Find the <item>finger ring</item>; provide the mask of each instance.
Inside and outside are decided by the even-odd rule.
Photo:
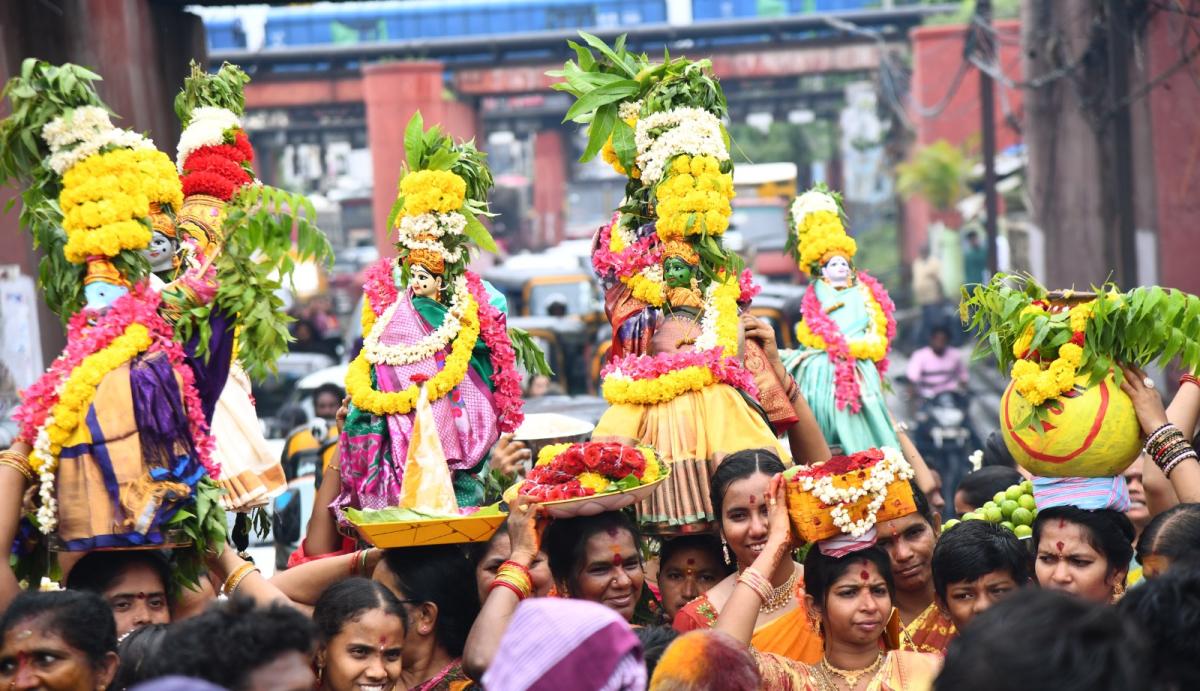
[[[1150,389],[1154,389],[1156,385],[1154,381],[1151,377],[1148,376],[1143,379],[1143,383],[1146,388]]]

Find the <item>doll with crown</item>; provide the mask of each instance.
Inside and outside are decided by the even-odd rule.
[[[422,390],[429,400],[444,458],[451,472],[458,507],[478,507],[485,497],[480,477],[486,456],[502,432],[514,431],[522,420],[521,375],[516,362],[518,355],[507,330],[504,299],[467,268],[474,247],[494,251],[495,244],[477,217],[487,213],[486,197],[493,181],[482,154],[470,142],[456,143],[435,126],[426,132],[419,112],[408,125],[407,169],[402,176],[391,225],[397,234],[397,259],[383,259],[367,271],[363,323],[364,347],[347,372],[346,387],[351,403],[340,443],[341,491],[333,505],[344,524],[346,509],[368,510],[399,506],[406,478],[405,468],[413,438],[416,402]]]
[[[846,231],[840,196],[821,185],[801,195],[790,208],[793,231],[787,246],[811,280],[802,301],[801,320],[796,329],[799,348],[784,355],[784,364],[798,383],[829,443],[849,454],[881,446],[899,447],[883,394],[883,382],[891,340],[895,336],[894,304],[881,284],[864,271],[856,271],[853,262],[858,246]]]
[[[4,92],[12,102],[12,115],[0,124],[0,144],[10,153],[0,165],[0,183],[16,182],[24,186],[22,222],[44,250],[39,281],[49,305],[64,321],[68,345],[38,381],[25,391],[15,416],[20,426],[17,443],[0,454],[0,464],[19,473],[4,480],[37,487],[31,520],[46,544],[68,551],[133,548],[170,544],[177,531],[199,551],[208,548],[210,535],[224,535],[224,518],[214,500],[220,468],[213,458],[203,381],[164,313],[165,295],[150,287],[151,270],[172,271],[171,249],[154,235],[170,238],[170,229],[158,217],[182,206],[180,181],[169,158],[141,134],[115,127],[93,87],[97,76],[74,65],[54,66],[30,58]],[[167,258],[152,264],[141,253],[158,241]],[[198,285],[204,282],[190,274],[182,282]],[[6,513],[2,529],[16,529]]]
[[[658,533],[699,530],[715,518],[707,491],[709,478],[726,456],[742,450],[766,448],[789,460],[794,452],[801,462],[821,461],[830,454],[798,389],[775,355],[775,336],[771,328],[749,315],[747,309],[758,289],[740,257],[723,247],[722,238],[729,225],[734,191],[727,133],[721,123],[727,112],[724,96],[708,61],[666,57],[660,64],[625,49],[623,39],[610,48],[593,36],[581,34],[597,51],[573,45],[579,60],[565,63],[557,88],[578,98],[568,117],[587,126],[588,144],[584,160],[598,154],[628,180],[622,206],[594,240],[592,262],[606,290],[606,310],[614,335],[608,363],[602,371],[602,393],[610,406],[596,426],[592,439],[653,446],[671,474],[639,508],[641,520]],[[777,437],[787,432],[791,448]]]

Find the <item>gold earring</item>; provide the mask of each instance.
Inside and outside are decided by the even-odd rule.
[[[1116,603],[1122,598],[1126,590],[1125,585],[1123,581],[1118,581],[1113,588],[1113,593],[1110,600],[1111,603]]]
[[[727,566],[733,566],[733,561],[729,547],[723,535],[721,539],[722,545],[722,550],[725,562]]]

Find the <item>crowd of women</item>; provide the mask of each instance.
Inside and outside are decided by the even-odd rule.
[[[1200,630],[1200,505],[1191,470],[1162,483],[1145,464],[1148,515],[1137,528],[1126,515],[1110,509],[1048,508],[1038,513],[1029,541],[987,521],[965,521],[942,533],[940,517],[915,489],[915,512],[877,525],[877,545],[838,557],[798,544],[788,519],[780,476],[784,464],[770,451],[746,451],[725,458],[710,482],[710,499],[719,518],[719,533],[647,539],[625,512],[548,521],[536,504],[518,498],[502,528],[486,543],[385,550],[367,549],[311,559],[268,579],[229,549],[209,559],[210,589],[176,591],[163,557],[154,551],[92,552],[70,568],[65,591],[21,593],[0,619],[0,687],[56,689],[200,688],[257,689],[616,689],[1187,689],[1200,684],[1196,630]],[[1148,432],[1169,421],[1194,427],[1200,407],[1200,386],[1186,380],[1168,411],[1155,391],[1129,376],[1126,387]]]

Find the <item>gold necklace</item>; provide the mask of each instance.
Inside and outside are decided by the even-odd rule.
[[[885,654],[881,651],[875,660],[865,668],[858,670],[845,670],[835,667],[829,663],[827,657],[823,656],[818,666],[824,677],[830,682],[829,674],[844,680],[851,691],[857,687],[859,681],[865,676],[874,676],[881,667]]]
[[[760,614],[770,614],[775,612],[787,605],[790,601],[794,591],[794,587],[797,580],[797,571],[794,566],[791,574],[785,583],[778,587],[773,587],[771,595],[760,607]]]

